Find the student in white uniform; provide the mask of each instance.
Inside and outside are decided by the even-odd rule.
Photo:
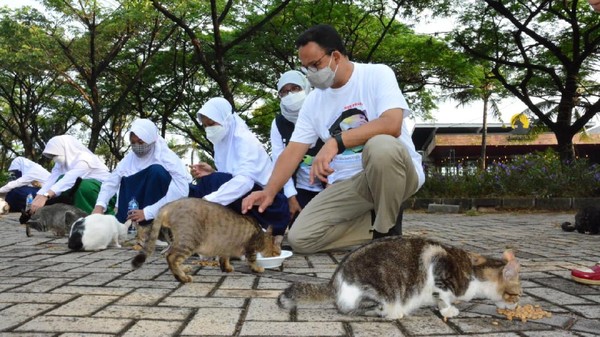
[[[297,121],[300,108],[301,108],[306,96],[311,90],[310,84],[306,78],[300,71],[294,70],[290,70],[281,75],[277,84],[278,95],[280,99],[280,112],[273,121],[271,127],[270,139],[271,145],[273,162],[277,162],[277,159],[289,142]],[[319,139],[308,151],[292,176],[285,185],[283,189],[285,195],[288,199],[289,206],[292,217],[308,204],[308,202],[324,189],[324,184],[318,180],[311,183],[309,174],[313,158],[318,152],[324,143]]]
[[[40,165],[24,157],[21,156],[14,159],[11,163],[8,169],[9,173],[10,181],[0,188],[0,196],[4,196],[5,200],[9,205],[12,212],[24,211],[27,195],[35,196],[43,183],[49,178],[50,174],[47,170]]]
[[[128,135],[131,145],[131,151],[119,162],[114,170],[104,182],[97,199],[93,213],[103,214],[111,197],[118,192],[118,207],[116,216],[120,223],[130,219],[141,225],[148,225],[156,216],[160,208],[167,203],[188,196],[189,188],[192,178],[181,159],[169,148],[164,138],[159,135],[157,125],[148,119],[137,119],[131,125]],[[128,212],[128,205],[133,198],[137,202],[139,209]]]
[[[207,101],[198,112],[197,118],[205,129],[207,137],[214,147],[214,160],[216,171],[206,163],[197,164],[192,166],[192,173],[197,183],[190,186],[190,196],[202,198],[231,208],[237,212],[241,212],[241,199],[252,191],[261,190],[268,180],[273,168],[271,159],[258,139],[249,129],[246,124],[233,110],[232,105],[225,99],[218,96]],[[273,233],[276,237],[276,243],[280,244],[290,219],[289,210],[287,200],[281,192],[275,194],[273,204],[263,213],[251,212],[257,219],[263,228],[273,225]]]
[[[73,194],[73,205],[88,213],[92,212],[102,182],[107,179],[110,173],[106,165],[102,162],[98,156],[93,153],[78,140],[74,137],[70,135],[61,135],[53,137],[49,140],[43,152],[44,156],[54,161],[55,163],[50,176],[43,184],[40,190],[38,191],[31,208],[32,213],[47,204],[48,200],[57,197],[64,193]]]
[[[411,139],[411,134],[404,122],[411,112],[400,90],[395,74],[390,67],[380,64],[362,64],[349,61],[342,39],[334,28],[328,25],[318,25],[310,28],[299,36],[296,42],[303,70],[314,89],[306,98],[300,112],[291,141],[279,157],[267,186],[261,191],[254,192],[243,201],[243,211],[254,209],[256,204],[261,212],[272,202],[274,196],[284,185],[296,169],[297,164],[318,138],[325,143],[314,159],[311,170],[311,178],[330,184],[306,206],[295,221],[288,234],[288,240],[293,250],[299,253],[310,253],[351,246],[394,233],[389,230],[394,227],[403,202],[416,192],[425,180],[420,156],[416,151]],[[376,215],[372,223],[372,211]]]

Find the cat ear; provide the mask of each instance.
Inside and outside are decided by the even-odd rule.
[[[71,211],[67,211],[66,210],[64,220],[65,218],[65,225],[72,225],[73,223],[74,222],[80,218],[75,214],[76,213]]]
[[[510,261],[504,266],[503,271],[503,276],[504,280],[510,280],[518,277],[519,271],[520,271],[520,267],[519,263],[515,260],[513,255],[513,260]]]
[[[272,235],[273,230],[272,225],[270,225],[267,227],[266,234],[271,235]]]
[[[509,249],[510,250],[506,250],[503,254],[503,259],[508,262],[515,260],[515,256],[513,251]]]
[[[476,266],[484,264],[486,262],[486,258],[481,255],[474,253],[470,252],[468,253],[471,263],[472,266]]]

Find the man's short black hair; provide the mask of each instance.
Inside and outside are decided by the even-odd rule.
[[[303,32],[296,40],[295,44],[297,48],[304,46],[310,42],[315,42],[328,53],[335,51],[339,51],[342,55],[346,55],[346,50],[341,38],[336,29],[329,25],[325,24],[320,24],[312,27]]]

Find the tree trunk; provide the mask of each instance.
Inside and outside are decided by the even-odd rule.
[[[482,136],[481,149],[480,166],[481,170],[486,170],[486,153],[487,131],[487,115],[489,96],[486,95],[483,100],[484,103],[483,110]]]
[[[575,151],[574,147],[573,140],[574,135],[569,132],[565,132],[560,130],[556,130],[555,135],[557,140],[558,148],[557,150],[559,154],[560,158],[562,162],[570,162],[575,159]]]

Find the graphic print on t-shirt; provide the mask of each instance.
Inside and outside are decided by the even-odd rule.
[[[328,183],[332,183],[349,178],[362,170],[362,154],[363,146],[360,145],[355,147],[346,149],[342,154],[336,155],[331,163],[334,172],[328,176]],[[365,111],[356,108],[352,108],[343,112],[337,120],[333,123],[329,129],[330,135],[333,136],[341,132],[358,127],[367,123],[368,119]]]
[[[369,121],[366,115],[366,112],[356,108],[352,108],[343,112],[334,123],[330,126],[329,131],[332,137],[339,133],[355,128],[365,124]],[[346,149],[346,151],[350,151],[353,153],[358,153],[362,151],[363,147],[362,145],[350,149]]]

